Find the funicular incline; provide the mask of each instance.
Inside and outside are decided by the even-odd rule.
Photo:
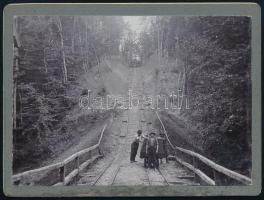
[[[244,185],[251,185],[252,181],[250,178],[230,170],[217,164],[203,156],[195,152],[182,148],[173,145],[158,112],[134,108],[125,111],[118,118],[109,120],[109,122],[102,127],[99,140],[97,144],[74,154],[61,162],[33,170],[28,171],[18,174],[12,176],[13,183],[17,185],[30,185],[41,184],[38,177],[52,177],[54,186],[63,185],[156,185],[235,185],[239,184]],[[159,170],[149,169],[144,168],[142,159],[136,158],[137,162],[131,164],[129,159],[130,151],[130,146],[138,129],[142,129],[143,133],[155,129],[153,125],[155,119],[159,120],[160,126],[165,134],[170,148],[169,163],[164,163],[160,164]],[[101,147],[102,140],[106,129],[110,129],[115,122],[119,127],[119,144],[117,150],[110,156],[105,156]],[[139,94],[143,94],[142,80],[141,76],[138,72],[137,68],[133,68],[131,72],[128,88]]]

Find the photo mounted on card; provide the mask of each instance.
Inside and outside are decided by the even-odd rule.
[[[260,7],[256,4],[250,3],[178,4],[174,3],[162,4],[10,4],[4,8],[4,142],[4,191],[7,196],[31,197],[36,196],[183,196],[258,195],[261,190],[261,172],[260,73]]]

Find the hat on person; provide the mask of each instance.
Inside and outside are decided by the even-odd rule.
[[[152,132],[151,131],[150,135],[156,135],[156,133]]]
[[[137,134],[141,135],[143,133],[141,132],[143,131],[139,130],[138,129]]]

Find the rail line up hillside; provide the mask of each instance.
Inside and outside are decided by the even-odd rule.
[[[180,168],[186,169],[186,168],[194,174],[193,184],[198,182],[202,185],[235,185],[239,184],[246,185],[252,185],[252,179],[224,167],[195,152],[173,145],[167,132],[164,124],[159,115],[158,111],[151,110],[151,117],[159,120],[162,129],[166,136],[167,141],[173,153],[172,158],[181,166]],[[46,176],[52,177],[53,186],[65,185],[77,181],[77,178],[82,171],[87,168],[87,166],[97,160],[98,158],[103,157],[100,150],[101,141],[108,124],[105,124],[102,129],[98,143],[93,146],[80,151],[70,156],[63,161],[40,168],[17,174],[12,176],[12,182],[16,185],[36,185],[40,180]],[[146,127],[144,128],[149,129],[148,125],[153,124],[150,120],[146,118],[146,110],[136,110],[132,111],[124,111],[128,113],[127,120],[127,125],[126,129],[128,134],[122,136],[127,137],[125,142],[123,142],[122,148],[120,148],[118,153],[113,159],[99,175],[92,185],[96,185],[105,174],[107,169],[111,176],[110,185],[114,185],[115,181],[118,182],[118,175],[122,170],[128,172],[128,168],[132,172],[140,170],[141,173],[146,172],[147,183],[150,185],[155,184],[170,185],[170,183],[160,169],[156,172],[148,170],[141,171],[140,166],[131,165],[124,162],[122,166],[120,164],[126,156],[126,151],[129,147],[129,143],[132,138],[134,131],[138,128],[142,128],[142,122]],[[133,78],[137,77],[137,70],[130,70],[129,83],[131,87],[141,93],[143,93],[144,89],[141,84],[134,84],[137,83]],[[174,171],[177,175],[177,167],[172,166]],[[113,122],[113,118],[110,121],[111,124]],[[129,125],[131,130],[127,130]],[[131,174],[126,174],[129,176],[134,176]],[[163,170],[166,172],[166,166]],[[112,170],[108,170],[112,166]]]

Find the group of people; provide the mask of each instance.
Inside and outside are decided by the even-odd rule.
[[[161,133],[157,136],[156,137],[156,133],[152,132],[145,136],[142,135],[142,131],[138,129],[136,138],[133,141],[131,145],[131,149],[130,160],[131,163],[136,162],[135,157],[136,159],[137,151],[138,153],[139,144],[142,143],[140,153],[140,158],[145,160],[144,161],[144,167],[147,168],[154,168],[158,169],[159,168],[159,164],[162,163],[162,159],[165,158],[166,162],[168,162],[167,157],[167,142],[165,136],[165,134]]]

